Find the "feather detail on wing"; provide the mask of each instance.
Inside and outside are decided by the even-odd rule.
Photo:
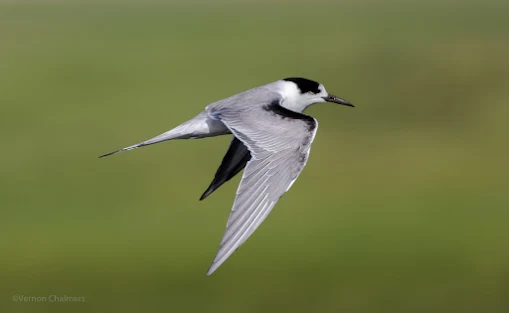
[[[207,110],[222,121],[234,135],[238,139],[245,145],[251,154],[251,158],[246,165],[227,224],[227,228],[222,238],[218,252],[207,274],[211,274],[240,246],[244,243],[266,218],[278,200],[290,187],[301,172],[307,161],[311,144],[314,138],[318,125],[315,119],[309,116],[291,111],[280,106],[280,98],[273,99],[257,105],[237,107],[236,106],[220,107],[209,106]]]

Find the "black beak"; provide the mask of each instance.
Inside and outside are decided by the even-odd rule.
[[[352,107],[354,107],[354,105],[347,101],[336,96],[328,94],[330,95],[327,96],[322,98],[327,102],[331,102],[340,104]]]

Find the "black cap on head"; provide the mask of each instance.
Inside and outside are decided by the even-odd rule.
[[[292,77],[293,78],[286,78],[282,80],[294,82],[297,85],[300,90],[302,94],[309,92],[316,94],[320,93],[319,85],[321,85],[319,83],[308,79]]]

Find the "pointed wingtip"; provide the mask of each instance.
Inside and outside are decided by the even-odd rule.
[[[201,201],[203,200],[207,197],[212,193],[212,191],[214,190],[209,187],[202,195],[199,200]]]

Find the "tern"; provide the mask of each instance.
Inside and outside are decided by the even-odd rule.
[[[200,113],[190,120],[162,134],[147,140],[101,156],[102,157],[173,139],[193,139],[233,134],[229,147],[210,185],[200,198],[201,201],[243,169],[243,173],[218,251],[207,273],[212,274],[238,248],[246,241],[265,219],[281,196],[288,191],[303,169],[308,159],[311,145],[318,127],[316,119],[302,113],[308,106],[317,103],[331,102],[352,107],[350,102],[328,93],[322,84],[309,79],[293,77],[284,79],[248,90],[210,104]]]

